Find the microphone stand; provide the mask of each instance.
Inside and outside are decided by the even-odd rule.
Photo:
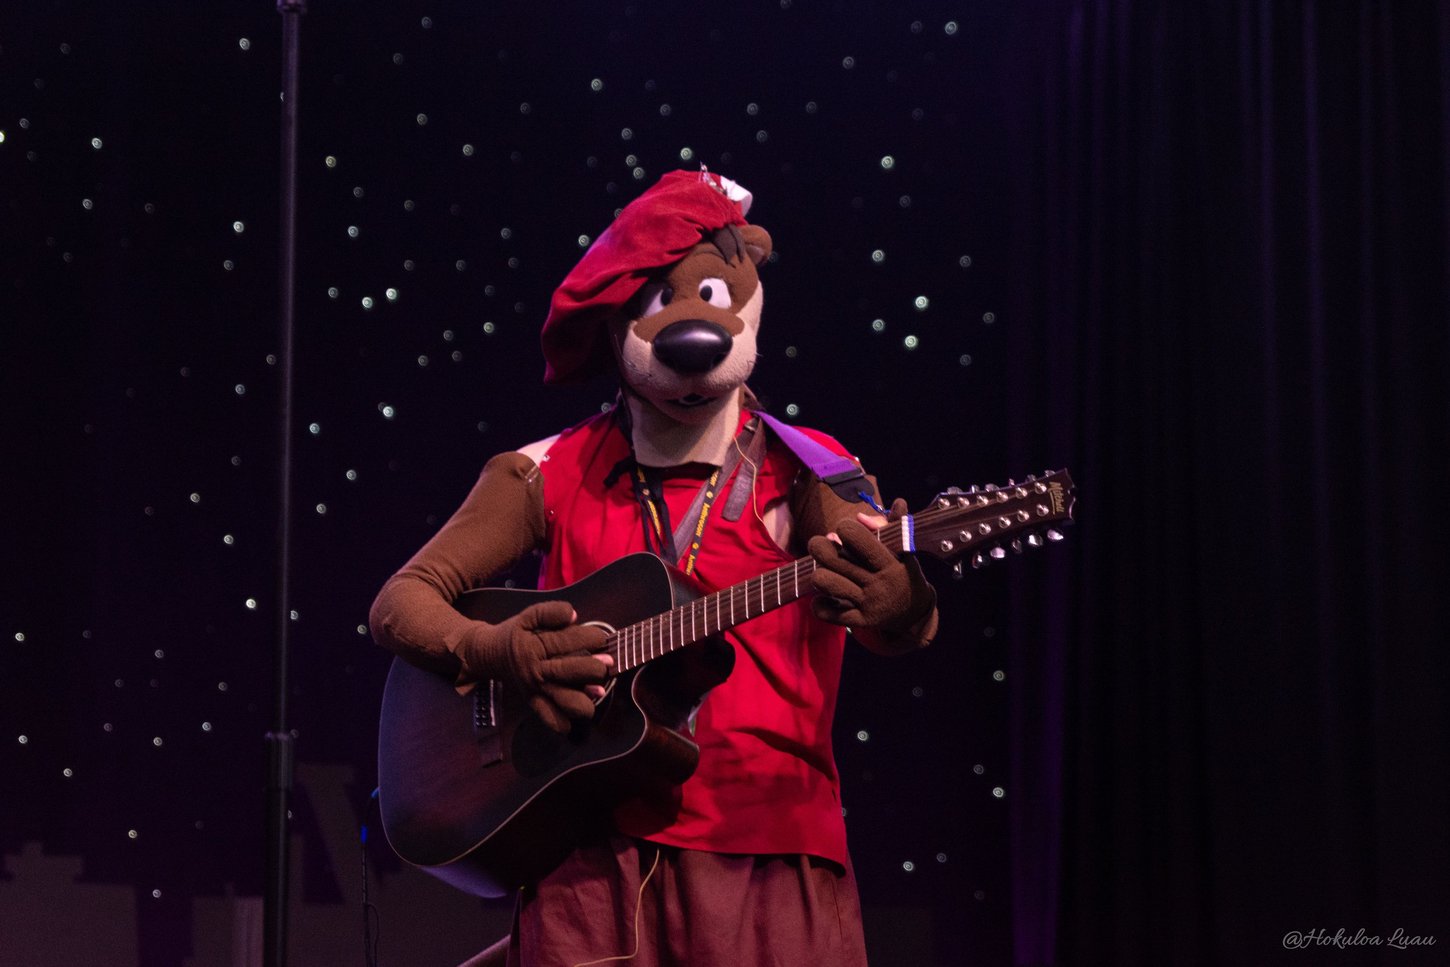
[[[283,19],[283,87],[281,141],[281,205],[279,271],[280,298],[281,376],[278,430],[279,437],[277,567],[274,601],[275,619],[274,712],[271,729],[266,733],[267,763],[266,810],[266,853],[263,918],[263,960],[265,967],[285,967],[287,959],[289,888],[289,803],[294,774],[294,738],[288,724],[290,591],[293,372],[296,248],[298,94],[300,55],[300,20],[306,9],[306,0],[277,0],[277,8]]]

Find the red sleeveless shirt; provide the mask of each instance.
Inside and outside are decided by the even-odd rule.
[[[735,646],[736,664],[728,680],[710,692],[699,709],[694,737],[701,750],[699,767],[670,803],[634,798],[616,809],[615,824],[625,834],[676,847],[736,854],[812,854],[846,865],[846,843],[831,736],[845,637],[844,629],[815,619],[805,599],[745,622],[724,635]],[[542,462],[548,531],[539,587],[549,589],[572,583],[627,554],[646,549],[641,510],[627,472],[606,488],[605,479],[632,450],[612,411],[563,432]],[[774,542],[761,519],[769,505],[788,496],[801,464],[773,437],[755,480],[754,510],[748,505],[738,521],[726,521],[721,513],[730,492],[722,487],[704,530],[694,575],[711,591],[741,582],[794,560]],[[679,521],[703,482],[685,472],[671,477],[667,470],[664,496],[672,520]],[[803,431],[843,456],[840,444],[825,435]]]

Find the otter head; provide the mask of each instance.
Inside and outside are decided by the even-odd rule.
[[[682,259],[658,273],[641,290],[626,316],[611,324],[610,333],[622,379],[628,389],[672,420],[691,425],[709,423],[733,402],[755,366],[763,293],[757,270],[771,252],[771,237],[762,227],[728,225],[705,235]]]

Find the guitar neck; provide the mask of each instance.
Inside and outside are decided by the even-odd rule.
[[[814,590],[813,577],[816,567],[814,559],[808,556],[725,589],[705,595],[669,611],[615,631],[606,642],[606,649],[614,657],[616,672],[624,672],[798,600]],[[886,545],[899,547],[901,526],[894,523],[882,528],[876,535]]]
[[[1008,547],[1015,552],[1063,539],[1056,527],[1072,521],[1075,488],[1066,471],[1059,470],[1018,483],[1009,480],[1005,488],[993,485],[964,492],[953,488],[939,495],[929,507],[882,526],[874,535],[894,554],[921,552],[945,560],[968,555],[974,567],[1006,556]],[[616,671],[626,671],[800,599],[814,590],[815,559],[807,557],[613,632],[605,645],[616,661]]]

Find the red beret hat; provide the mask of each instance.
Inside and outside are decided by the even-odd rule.
[[[545,384],[557,384],[581,381],[606,370],[610,358],[605,323],[626,307],[654,271],[679,261],[708,233],[729,225],[743,225],[751,196],[729,180],[705,171],[673,171],[625,207],[585,254],[554,293],[540,339],[546,363]]]

